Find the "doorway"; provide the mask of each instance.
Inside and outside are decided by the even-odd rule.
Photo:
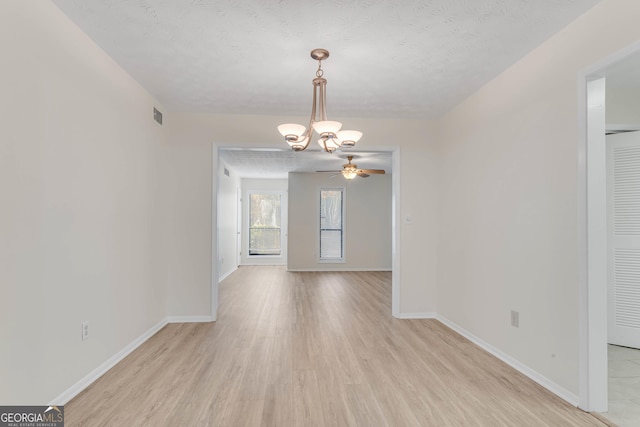
[[[401,164],[399,147],[377,147],[378,150],[370,153],[383,153],[391,157],[389,170],[399,172],[391,174],[391,235],[392,309],[391,314],[395,317],[400,317],[400,256],[399,252],[400,240],[400,176]],[[219,145],[213,142],[212,149],[213,208],[212,213],[212,230],[219,230],[221,225],[219,216],[222,205],[220,197],[222,191],[220,181],[226,169],[221,160],[221,151],[232,152],[245,151],[254,153],[254,155],[263,157],[282,150],[278,148],[234,147]],[[247,209],[242,201],[245,198],[240,185],[236,198],[234,209],[237,214],[235,222],[235,231],[236,260],[243,255],[238,256],[241,247],[241,243],[244,239],[243,232],[238,224],[242,222],[242,211]],[[211,300],[212,310],[212,319],[216,318],[218,306],[218,294],[219,284],[218,263],[213,262],[212,267]],[[219,258],[221,250],[220,245],[221,234],[217,233],[212,240],[212,259],[215,260]],[[237,195],[242,195],[238,200]]]
[[[608,368],[608,410],[605,416],[619,425],[640,425],[640,376],[640,335],[640,159],[640,133],[631,131],[609,131],[606,140],[607,162],[607,228],[608,276],[607,280],[608,296],[607,316]]]
[[[608,406],[607,285],[607,229],[606,148],[605,132],[607,127],[613,125],[607,95],[607,87],[617,80],[633,77],[628,72],[635,69],[640,62],[640,42],[586,70],[582,78],[586,89],[585,98],[581,100],[581,110],[587,112],[583,116],[586,120],[579,150],[580,178],[580,221],[581,227],[580,242],[582,265],[580,273],[581,293],[580,408],[596,412],[607,412]]]
[[[640,132],[618,132],[608,135],[606,143],[607,155],[607,193],[608,293],[608,328],[607,335],[609,344],[638,349],[640,348],[640,174]]]

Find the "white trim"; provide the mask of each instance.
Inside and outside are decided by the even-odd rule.
[[[286,266],[287,264],[286,260],[282,260],[278,259],[281,257],[278,257],[277,262],[271,262],[266,258],[256,258],[256,260],[261,260],[265,261],[260,263],[258,262],[254,262],[254,260],[250,260],[244,261],[240,264],[243,266]],[[265,257],[267,256],[252,255],[252,257]]]
[[[243,241],[242,246],[241,265],[286,265],[288,256],[287,252],[288,248],[288,189],[271,189],[253,188],[251,185],[246,188],[242,188],[243,200],[246,200],[242,207],[243,225],[243,230],[242,237]],[[252,255],[250,252],[250,236],[251,194],[263,194],[276,195],[280,196],[280,254],[276,255]]]
[[[346,214],[346,186],[337,186],[333,187],[327,186],[321,186],[318,190],[317,196],[318,204],[317,215],[318,213],[317,222],[318,229],[317,230],[317,264],[337,264],[346,263],[346,225],[347,221]],[[322,232],[321,227],[322,192],[325,191],[341,191],[341,242],[342,252],[341,257],[327,258],[322,258],[321,243]]]
[[[304,269],[287,269],[288,272],[392,272],[392,269],[368,268],[354,268],[348,267],[350,268],[339,269],[341,268],[323,269],[314,268]]]
[[[62,393],[51,401],[49,405],[56,405],[63,406],[104,374],[127,356],[165,326],[169,323],[167,319],[163,319],[110,358]]]
[[[400,209],[401,193],[400,176],[401,170],[400,148],[396,147],[392,153],[393,171],[396,171],[392,175],[392,291],[391,295],[392,315],[397,318],[400,314],[401,274],[400,249],[401,245],[400,220],[401,214]]]
[[[589,299],[588,274],[588,261],[587,240],[588,236],[587,201],[587,80],[585,75],[580,75],[577,82],[578,104],[578,114],[577,169],[578,173],[577,180],[577,207],[578,245],[577,249],[578,257],[579,310],[579,337],[578,360],[580,408],[587,411],[591,408],[589,401],[590,380],[589,325],[588,303]]]
[[[579,366],[581,374],[587,378],[580,377],[580,407],[585,410],[606,413],[608,405],[607,314],[607,266],[606,183],[605,96],[605,78],[592,80],[585,79],[584,94],[584,104],[586,123],[581,127],[585,133],[580,147],[584,154],[585,161],[580,163],[579,177],[582,192],[579,207],[579,220],[584,234],[580,238],[581,247],[579,254],[584,257],[580,272],[583,281],[580,286],[582,307],[581,316],[582,323],[580,327],[581,341]]]
[[[440,315],[436,315],[436,319],[448,327],[477,345],[495,357],[499,359],[556,395],[574,406],[578,407],[579,397],[565,389],[561,386],[545,377],[512,357],[503,352],[459,326]]]
[[[601,251],[591,252],[591,248],[597,247],[595,242],[606,228],[606,223],[597,218],[606,208],[606,199],[596,191],[598,182],[601,177],[605,158],[597,158],[598,151],[602,152],[604,135],[599,135],[587,118],[590,111],[587,90],[588,83],[602,77],[606,77],[608,67],[633,55],[640,53],[640,40],[602,59],[579,72],[578,77],[578,178],[578,244],[579,266],[578,274],[580,293],[579,364],[580,386],[580,408],[586,411],[599,412],[605,411],[608,405],[607,390],[606,317],[606,288],[603,295],[604,282],[598,282],[602,269],[606,267],[606,254],[602,255]]]
[[[238,269],[237,265],[234,269],[226,273],[219,277],[218,282],[219,283],[221,282],[228,277]]]
[[[212,316],[169,316],[166,318],[166,322],[171,324],[176,323],[204,323],[216,321]]]
[[[417,312],[413,313],[400,313],[394,314],[395,318],[407,320],[412,319],[437,319],[438,317],[437,313],[433,312]]]
[[[110,358],[51,401],[49,404],[63,406],[103,375],[169,323],[202,323],[215,321],[211,316],[170,316],[163,319]]]
[[[218,264],[219,260],[218,224],[218,201],[220,184],[219,151],[217,144],[211,143],[211,172],[210,181],[212,185],[211,192],[211,232],[210,236],[211,252],[210,262],[211,262],[210,276],[211,280],[210,287],[210,318],[215,321],[217,318],[217,313],[219,302],[219,268]]]

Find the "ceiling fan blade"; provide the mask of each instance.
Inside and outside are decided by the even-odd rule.
[[[357,176],[364,178],[369,177],[370,175],[362,171],[358,171],[357,174]]]
[[[363,169],[359,170],[367,174],[385,174],[385,170],[375,169]]]
[[[343,171],[339,170],[320,170],[315,172],[319,173],[340,173]]]

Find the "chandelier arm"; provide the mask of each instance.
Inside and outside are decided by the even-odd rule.
[[[327,119],[326,108],[326,80],[322,79],[319,83],[320,99],[319,103],[320,109],[320,121],[326,121]]]
[[[326,108],[326,79],[318,77],[319,78],[314,79],[314,85],[318,85],[320,98],[319,101],[319,107],[320,121],[328,121],[327,117]],[[334,134],[328,135],[322,134],[323,138],[322,143],[324,149],[328,152],[333,152],[337,148],[342,147],[342,141]],[[332,142],[337,147],[329,147],[327,143],[327,138],[330,138]]]
[[[300,150],[302,150],[306,149],[309,145],[311,137],[311,133],[312,131],[310,127],[305,131],[305,132],[302,137],[305,141],[304,147]]]
[[[308,127],[304,133],[300,138],[306,139],[306,141],[303,148],[300,149],[300,151],[305,150],[309,145],[312,135],[313,127],[316,117],[317,90],[317,86],[314,78],[313,85],[312,108]]]
[[[312,107],[311,112],[309,129],[311,129],[313,124],[317,121],[317,116],[316,118],[317,112],[317,103],[318,85],[315,78],[314,78],[313,83],[313,88]]]
[[[294,124],[285,124],[278,126],[278,129],[285,138],[285,140],[292,147],[294,151],[301,151],[306,149],[309,145],[314,129],[320,136],[319,144],[325,151],[330,153],[342,147],[353,147],[362,135],[361,131],[347,130],[338,136],[342,124],[338,122],[327,120],[326,103],[326,88],[327,80],[323,77],[322,60],[329,58],[329,52],[325,49],[315,49],[311,51],[311,57],[318,61],[318,68],[316,72],[316,78],[312,80],[313,88],[312,109],[308,127],[299,136],[298,133],[303,126]]]

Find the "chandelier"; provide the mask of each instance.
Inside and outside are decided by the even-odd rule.
[[[337,149],[343,147],[349,148],[354,146],[357,141],[362,137],[362,132],[354,130],[340,130],[342,126],[341,122],[327,120],[326,109],[326,86],[327,80],[323,78],[322,61],[329,57],[329,52],[324,49],[315,49],[311,51],[311,57],[318,62],[318,68],[316,72],[316,78],[313,79],[313,90],[312,107],[310,121],[308,127],[298,124],[289,123],[278,126],[278,130],[284,137],[286,142],[291,146],[294,151],[300,151],[305,150],[308,146],[311,138],[312,128],[320,136],[318,143],[325,151],[331,153]]]

